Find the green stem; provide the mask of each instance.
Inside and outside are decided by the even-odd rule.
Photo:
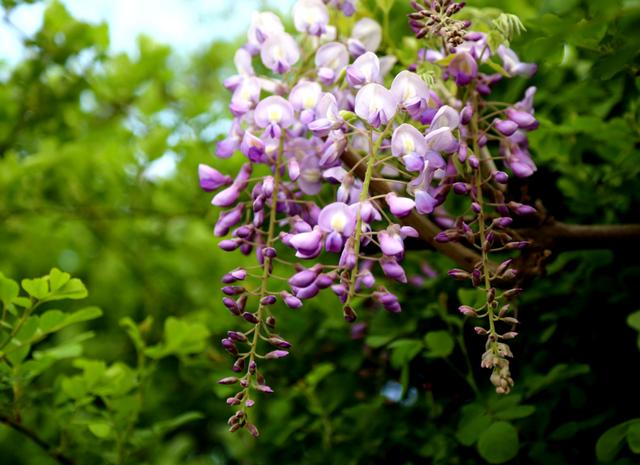
[[[272,261],[270,257],[264,256],[263,273],[261,279],[261,284],[258,298],[260,302],[256,314],[258,321],[255,327],[249,353],[249,365],[245,376],[249,383],[244,390],[245,395],[242,400],[246,401],[246,395],[251,385],[252,375],[249,370],[249,366],[255,361],[258,343],[261,337],[260,327],[263,325],[263,317],[264,305],[261,303],[263,298],[268,294],[268,283],[271,272],[270,271]],[[270,208],[269,222],[267,234],[266,246],[270,247],[274,240],[275,227],[277,220],[277,208],[278,196],[281,180],[281,165],[285,134],[283,130],[281,137],[278,150],[275,161],[274,184]],[[241,409],[246,413],[246,405]]]

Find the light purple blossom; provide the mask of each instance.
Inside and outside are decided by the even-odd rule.
[[[331,130],[337,128],[342,124],[342,120],[339,115],[337,102],[334,95],[326,92],[320,99],[315,109],[316,119],[308,125],[309,129],[317,136],[322,137],[328,135]]]
[[[400,218],[404,217],[409,215],[415,206],[415,201],[409,198],[405,197],[399,197],[395,192],[390,192],[385,196],[385,200],[390,208],[391,213]]]
[[[329,14],[327,8],[321,0],[298,0],[293,7],[292,14],[295,28],[300,32],[305,32],[311,35],[320,36],[325,32],[329,21]]]
[[[344,238],[352,235],[356,225],[356,212],[354,207],[341,202],[335,202],[323,208],[318,218],[318,224],[321,230],[328,233],[325,246],[329,252],[339,252],[342,248]]]
[[[330,42],[321,46],[317,51],[315,57],[315,63],[318,70],[318,76],[323,84],[330,85],[334,83],[340,73],[349,63],[349,55],[345,45],[338,42]]]
[[[252,18],[251,24],[248,30],[247,37],[247,48],[251,54],[256,54],[260,49],[262,44],[270,36],[284,32],[284,27],[278,16],[270,12],[254,12]]]
[[[448,69],[449,74],[453,76],[457,86],[463,86],[467,85],[478,75],[478,69],[476,61],[469,53],[463,52],[456,54],[449,64]]]
[[[209,192],[213,191],[225,185],[231,184],[233,180],[230,176],[224,175],[215,169],[205,164],[199,164],[198,169],[200,184],[201,187],[204,191]]]
[[[315,117],[315,112],[314,110],[322,94],[322,89],[319,83],[307,81],[301,81],[292,89],[289,95],[289,101],[295,110],[300,112],[300,119],[303,124],[309,124]]]
[[[390,91],[380,84],[370,83],[361,88],[356,96],[355,105],[355,113],[361,118],[365,120],[375,128],[385,125],[395,116],[398,104],[396,97]]]
[[[265,133],[271,137],[276,139],[280,137],[280,129],[290,127],[294,121],[294,112],[293,108],[289,102],[280,96],[270,96],[259,102],[255,110],[254,118],[257,125],[262,128],[266,128]]]
[[[399,73],[394,79],[391,86],[391,92],[395,95],[397,100],[407,109],[409,113],[413,116],[424,110],[429,99],[429,89],[423,79],[415,73],[405,70]]]
[[[379,23],[369,18],[363,18],[356,23],[352,31],[351,37],[348,41],[348,47],[351,54],[357,57],[368,51],[374,52],[379,48],[382,38],[382,29]]]
[[[373,82],[379,82],[381,77],[380,72],[380,61],[376,54],[370,52],[366,52],[358,57],[352,64],[346,68],[346,78],[349,85],[355,88],[359,88],[366,84]]]
[[[535,64],[521,62],[516,53],[512,50],[501,44],[497,49],[497,53],[502,60],[504,69],[510,76],[520,76],[531,77],[537,72],[537,65]]]
[[[271,35],[262,45],[260,54],[263,64],[274,72],[280,74],[286,73],[300,58],[300,51],[297,43],[290,34],[282,33]]]

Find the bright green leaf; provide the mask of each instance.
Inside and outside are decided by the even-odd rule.
[[[511,423],[500,421],[493,424],[487,429],[481,433],[478,442],[478,452],[488,463],[495,464],[499,464],[504,463],[514,458],[518,454],[519,446],[519,440],[517,431]]]
[[[455,341],[448,331],[441,330],[439,331],[433,331],[428,333],[425,337],[425,343],[428,350],[428,355],[434,357],[446,358],[452,353],[455,347]]]

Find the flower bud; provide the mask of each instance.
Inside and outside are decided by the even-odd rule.
[[[217,384],[228,385],[234,384],[238,382],[238,378],[236,377],[227,377],[220,379]]]
[[[267,352],[269,353],[265,354],[265,359],[277,359],[285,357],[289,355],[289,352],[284,350],[274,350],[276,351]]]
[[[477,313],[474,308],[471,307],[467,305],[461,305],[459,308],[460,313],[461,313],[466,316],[473,317],[477,317]]]
[[[256,315],[250,312],[244,312],[242,315],[242,316],[246,321],[254,324],[258,324],[259,322],[259,320]]]

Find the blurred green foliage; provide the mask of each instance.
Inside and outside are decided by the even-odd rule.
[[[135,56],[109,53],[107,27],[74,20],[58,1],[49,3],[41,31],[24,41],[29,53],[0,86],[0,297],[3,313],[0,348],[0,464],[23,465],[55,464],[54,456],[72,458],[74,463],[153,464],[422,464],[528,463],[550,465],[603,462],[630,465],[638,462],[639,441],[638,320],[636,292],[640,269],[631,251],[592,251],[563,253],[549,265],[548,276],[531,283],[518,309],[522,335],[514,345],[516,390],[508,397],[495,396],[477,362],[484,348],[454,308],[477,298],[473,291],[459,288],[445,276],[428,280],[422,288],[402,287],[404,314],[392,315],[367,308],[360,314],[368,326],[365,338],[353,341],[331,294],[297,311],[276,309],[281,333],[294,343],[293,355],[268,367],[276,394],[255,407],[262,438],[226,433],[228,387],[216,385],[232,363],[216,343],[234,322],[220,304],[219,279],[240,260],[218,250],[210,231],[217,215],[197,186],[197,163],[211,161],[214,140],[227,128],[226,95],[221,79],[231,73],[235,43],[213,43],[187,60],[176,57],[169,48],[142,36]],[[496,19],[500,10],[520,16],[527,30],[512,43],[523,60],[538,62],[536,109],[541,126],[530,142],[540,172],[520,189],[522,196],[541,200],[550,213],[565,221],[592,223],[637,221],[640,191],[639,0],[471,0],[469,15],[480,20]],[[419,44],[407,34],[407,2],[362,0],[362,6],[386,26],[386,42],[402,63],[411,61]],[[414,275],[423,259],[440,271],[450,265],[445,258],[426,251],[408,259]],[[516,101],[529,83],[519,80],[499,86],[496,98]],[[241,161],[237,157],[216,165],[225,172],[234,173]],[[52,447],[48,453],[19,428],[32,432]],[[24,2],[2,0],[6,9]],[[84,298],[82,305],[57,298]]]

